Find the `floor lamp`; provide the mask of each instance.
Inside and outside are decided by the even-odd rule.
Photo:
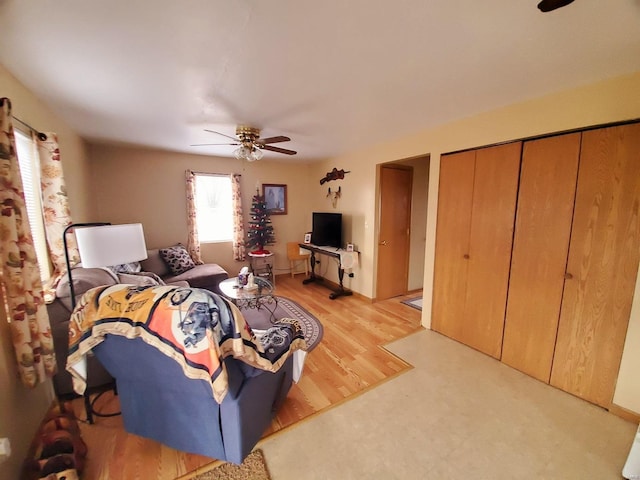
[[[68,250],[67,233],[73,229],[80,256],[80,260],[83,268],[106,267],[143,260],[147,258],[147,253],[142,224],[130,224],[112,225],[108,223],[78,223],[67,226],[63,233],[63,241],[72,309],[76,307],[76,299]],[[94,410],[88,391],[84,396],[85,406],[88,422],[93,424],[93,415],[100,416],[113,416],[119,413],[101,414]]]

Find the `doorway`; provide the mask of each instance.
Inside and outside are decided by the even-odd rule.
[[[399,161],[386,163],[379,166],[378,175],[378,219],[376,244],[377,254],[376,300],[381,300],[421,290],[423,286],[426,239],[427,198],[429,167],[429,155]]]

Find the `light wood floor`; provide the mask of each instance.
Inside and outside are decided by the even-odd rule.
[[[285,275],[277,278],[277,294],[295,300],[319,319],[325,328],[322,341],[307,357],[302,378],[298,384],[294,384],[285,402],[264,437],[283,431],[306,418],[319,414],[413,367],[381,347],[386,344],[406,336],[420,329],[420,312],[399,302],[403,299],[419,295],[415,294],[374,303],[355,296],[329,300],[329,290],[319,285],[301,285],[302,275],[293,279]],[[210,458],[176,451],[153,441],[124,432],[121,417],[97,418],[94,425],[81,424],[82,436],[88,446],[89,452],[83,478],[94,480],[130,480],[145,479],[172,480],[212,462]],[[108,392],[95,404],[98,411],[107,412],[119,409],[117,399]],[[85,418],[81,400],[74,400],[74,408],[79,418]]]

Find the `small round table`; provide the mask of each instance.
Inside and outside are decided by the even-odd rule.
[[[278,302],[277,298],[274,294],[274,287],[269,281],[260,277],[254,277],[254,282],[257,288],[249,289],[245,286],[241,288],[237,277],[233,277],[225,280],[219,284],[219,288],[223,295],[234,303],[240,309],[259,309],[263,306],[270,314],[270,322],[275,323],[275,312]]]

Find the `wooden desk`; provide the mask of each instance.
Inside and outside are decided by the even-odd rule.
[[[333,300],[341,296],[349,296],[353,294],[353,292],[343,287],[344,269],[341,260],[341,254],[352,253],[357,256],[358,252],[348,252],[343,249],[337,249],[334,247],[322,247],[311,244],[300,243],[299,247],[311,252],[310,260],[311,268],[311,272],[310,277],[303,280],[303,284],[307,284],[313,282],[321,282],[323,279],[315,274],[315,264],[319,263],[316,259],[315,255],[318,254],[328,256],[337,259],[339,284],[338,288],[329,295],[329,298]]]

